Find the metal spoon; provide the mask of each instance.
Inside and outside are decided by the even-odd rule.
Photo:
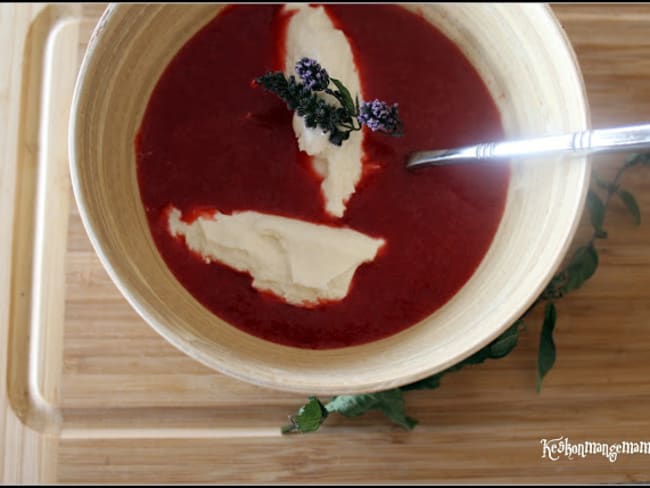
[[[497,141],[462,147],[438,150],[421,151],[410,154],[405,167],[410,169],[432,165],[446,165],[506,158],[512,159],[558,153],[570,153],[589,154],[599,152],[606,152],[627,151],[641,149],[650,149],[650,124],[582,131],[558,135],[508,141]]]

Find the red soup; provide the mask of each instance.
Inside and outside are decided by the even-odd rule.
[[[499,113],[484,83],[456,46],[421,17],[395,5],[325,5],[333,24],[344,32],[351,46],[366,99],[397,100],[405,129],[402,138],[366,131],[363,145],[365,173],[341,220],[326,215],[318,179],[299,150],[291,123],[292,116],[281,99],[251,84],[251,80],[277,67],[282,57],[287,20],[278,5],[239,5],[224,9],[179,51],[162,75],[150,99],[136,141],[137,168],[141,195],[153,238],[165,262],[184,287],[214,314],[243,331],[270,341],[303,348],[323,349],[358,345],[390,336],[422,320],[448,301],[472,275],[490,245],[502,215],[509,179],[508,165],[482,165],[430,168],[410,173],[403,164],[411,151],[485,141],[504,136]],[[388,242],[374,261],[359,266],[345,299],[310,308],[296,307],[251,287],[252,277],[215,262],[208,264],[169,233],[166,209],[172,204],[185,215],[215,209],[223,213],[252,210],[336,226],[346,226]]]

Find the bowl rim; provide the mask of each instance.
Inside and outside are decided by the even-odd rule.
[[[580,202],[572,215],[552,264],[539,279],[539,284],[528,292],[528,298],[517,307],[513,307],[501,327],[495,328],[471,347],[443,362],[434,363],[430,368],[388,379],[379,379],[362,385],[344,380],[335,385],[315,385],[313,389],[307,389],[301,384],[294,387],[290,382],[277,382],[273,374],[251,376],[235,368],[230,368],[227,360],[207,360],[200,351],[179,338],[178,334],[162,323],[140,304],[129,286],[116,271],[93,227],[87,211],[87,205],[76,164],[78,160],[77,147],[78,132],[77,119],[87,71],[95,52],[101,44],[107,26],[121,5],[112,2],[103,13],[93,31],[81,63],[74,89],[68,126],[68,141],[69,169],[73,193],[84,229],[101,264],[122,295],[142,319],[168,342],[192,358],[215,370],[240,380],[276,390],[299,393],[339,394],[377,391],[401,386],[428,377],[456,364],[487,345],[500,335],[531,307],[562,263],[571,245],[581,219],[589,186],[591,163],[589,156],[579,157],[583,174],[578,189]],[[584,111],[580,115],[587,130],[591,127],[591,117],[586,88],[576,53],[563,27],[548,4],[527,5],[528,8],[537,8],[541,17],[551,24],[571,62],[579,91],[580,101]]]

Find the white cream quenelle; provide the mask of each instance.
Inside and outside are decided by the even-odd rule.
[[[372,238],[352,229],[333,227],[251,211],[247,211],[226,215],[218,212],[211,218],[200,217],[190,224],[182,222],[180,210],[173,208],[169,215],[169,231],[174,236],[184,236],[187,247],[198,253],[208,262],[217,261],[239,271],[248,272],[253,278],[252,286],[259,290],[270,292],[292,305],[303,306],[315,305],[324,300],[329,301],[340,300],[347,295],[353,275],[362,263],[372,261],[384,243],[383,239]]]
[[[304,57],[315,59],[325,69],[331,77],[340,80],[353,96],[358,95],[362,99],[359,75],[354,60],[351,48],[344,33],[335,27],[322,6],[312,7],[306,4],[285,5],[284,9],[297,11],[292,15],[287,28],[285,68],[285,75],[295,75],[295,67],[297,62]],[[318,128],[307,128],[303,117],[293,114],[293,127],[300,149],[310,155],[315,169],[322,177],[321,190],[325,199],[326,211],[337,218],[343,216],[347,203],[362,175],[362,131],[350,132],[350,137],[340,147],[328,142],[328,135]],[[325,93],[320,94],[325,98],[338,105],[335,98]]]

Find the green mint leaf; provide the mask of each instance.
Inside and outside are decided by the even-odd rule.
[[[402,391],[398,388],[369,394],[348,395],[336,396],[327,404],[326,408],[329,413],[335,412],[348,417],[353,417],[361,415],[372,410],[379,410],[395,423],[409,430],[413,428],[418,422],[404,414],[404,403]]]
[[[608,191],[609,192],[613,192],[616,190],[616,186],[614,183],[603,180],[597,173],[593,172],[594,181],[596,182],[596,185],[603,189]]]
[[[523,320],[519,319],[501,335],[489,345],[490,358],[495,359],[503,357],[510,353],[514,349],[517,344],[520,324],[523,324]]]
[[[580,288],[584,282],[590,278],[594,273],[598,265],[598,255],[592,243],[578,248],[575,253],[566,271],[568,276],[563,292],[564,293]]]
[[[309,398],[307,403],[301,407],[295,416],[290,417],[290,424],[286,426],[282,427],[282,433],[300,432],[304,433],[313,432],[318,430],[327,417],[329,412],[320,401],[317,397],[313,396]]]
[[[640,154],[636,153],[632,153],[625,158],[624,163],[625,166],[632,166],[638,164],[639,160]]]
[[[415,382],[402,386],[400,390],[407,391],[411,390],[428,389],[435,389],[439,387],[441,379],[448,371],[443,371]]]
[[[570,291],[580,288],[594,273],[598,265],[598,255],[592,241],[587,244],[577,249],[571,259],[567,267],[555,274],[545,289],[541,296],[542,299],[549,300],[560,298]],[[602,231],[601,237],[607,237],[607,233]],[[595,236],[599,236],[598,231]]]
[[[337,97],[341,103],[349,116],[355,115],[355,103],[349,91],[339,80],[334,78],[330,78],[340,93],[340,97]]]
[[[568,272],[566,269],[555,274],[540,297],[546,300],[550,299],[554,299],[561,298],[566,291],[566,287]]]
[[[511,352],[517,344],[520,326],[523,326],[523,319],[520,318],[504,332],[485,347],[473,354],[457,365],[449,369],[455,371],[467,365],[479,364],[488,359],[497,359],[503,357]]]
[[[554,364],[556,356],[556,351],[553,339],[553,332],[556,321],[556,310],[553,302],[547,302],[545,309],[544,321],[541,332],[538,353],[538,369],[536,391],[541,392],[542,380],[550,370]]]
[[[503,357],[511,352],[517,344],[519,330],[524,322],[521,318],[510,327],[503,333],[489,344],[464,360],[438,373],[413,383],[400,387],[404,391],[423,389],[434,389],[439,387],[441,379],[447,373],[458,371],[466,366],[479,364],[488,359],[497,359]]]
[[[642,164],[646,165],[650,165],[650,153],[633,153],[628,156],[625,160],[624,167],[630,167]]]
[[[590,212],[591,222],[597,234],[603,232],[602,226],[604,221],[605,207],[603,203],[597,195],[590,189],[588,192],[587,197],[586,203],[588,208]]]
[[[619,188],[616,192],[625,205],[632,216],[636,225],[640,225],[641,219],[640,210],[635,198],[632,194],[627,191],[620,189]]]
[[[336,131],[332,131],[328,139],[333,144],[338,145],[336,146],[341,146],[343,141],[348,139],[351,132],[347,131],[343,131],[335,130]]]

